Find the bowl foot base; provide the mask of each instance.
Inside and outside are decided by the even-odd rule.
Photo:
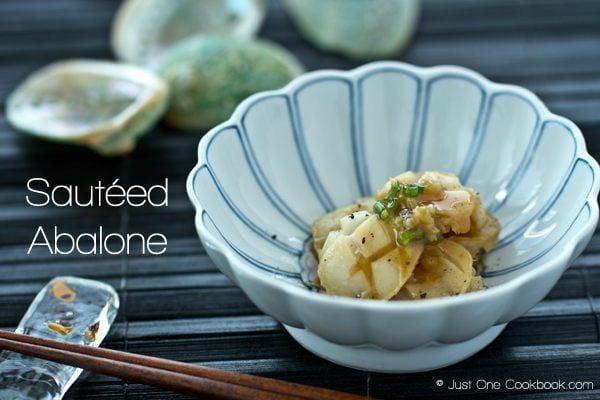
[[[318,356],[340,365],[356,369],[375,372],[392,373],[407,373],[432,370],[454,364],[465,359],[479,351],[493,341],[502,331],[507,324],[494,326],[475,337],[466,341],[452,344],[434,343],[427,344],[414,349],[400,350],[388,350],[372,345],[353,346],[336,344],[319,337],[307,330],[284,325],[289,334],[305,348]]]

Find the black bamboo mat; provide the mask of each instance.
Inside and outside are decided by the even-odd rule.
[[[500,337],[481,353],[459,364],[436,371],[409,375],[386,375],[365,373],[339,367],[313,356],[296,344],[273,319],[260,313],[216,268],[206,255],[193,229],[192,210],[184,191],[185,176],[194,164],[199,134],[181,133],[160,125],[127,158],[103,159],[86,150],[40,142],[14,132],[1,114],[0,121],[0,328],[14,328],[35,294],[52,277],[69,273],[108,282],[120,291],[122,304],[118,319],[106,342],[107,347],[365,394],[383,398],[478,398],[507,397],[534,399],[600,399],[600,235],[595,235],[585,252],[564,275],[546,299],[520,319],[511,323]],[[484,0],[426,0],[416,40],[401,59],[418,65],[457,64],[475,69],[492,79],[524,85],[539,95],[553,111],[573,119],[583,129],[590,150],[597,159],[600,154],[600,2],[593,0]],[[0,5],[0,100],[30,72],[56,59],[76,57],[112,58],[108,40],[109,23],[118,4],[117,0],[1,0]],[[89,185],[98,181],[150,185],[170,179],[170,204],[168,208],[114,209],[36,208],[25,205],[26,180],[40,175],[53,183]],[[25,252],[38,224],[50,229],[55,225],[72,234],[95,231],[99,225],[112,232],[164,232],[170,240],[167,254],[157,257],[50,256],[42,250],[28,256]],[[354,67],[360,63],[317,51],[298,35],[278,1],[273,3],[261,35],[285,45],[303,61],[308,69]],[[446,391],[435,386],[436,380],[509,380],[593,381],[594,390],[513,392],[488,390]],[[146,399],[183,398],[171,393],[90,374],[76,384],[66,397],[85,399],[142,398]]]

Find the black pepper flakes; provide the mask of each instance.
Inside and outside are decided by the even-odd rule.
[[[427,293],[421,293],[420,296],[421,299],[423,299],[427,297]]]
[[[274,240],[278,239],[277,238],[277,236],[278,235],[275,234],[271,235],[271,239]]]
[[[361,244],[365,244],[366,240],[366,239],[367,238],[363,237],[361,242],[363,243]]]

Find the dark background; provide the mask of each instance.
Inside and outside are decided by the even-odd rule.
[[[185,178],[195,161],[199,133],[183,133],[161,126],[143,140],[136,151],[125,158],[103,159],[84,149],[41,142],[12,131],[3,114],[0,118],[0,328],[14,328],[38,290],[55,275],[74,274],[108,282],[119,290],[122,303],[119,317],[105,343],[107,347],[249,373],[258,374],[385,398],[425,398],[455,396],[462,398],[489,398],[485,391],[447,392],[435,386],[436,379],[541,380],[592,380],[597,388],[593,391],[520,393],[516,398],[600,399],[600,267],[600,238],[596,234],[585,252],[565,274],[547,298],[519,320],[513,321],[499,338],[479,354],[459,364],[433,372],[408,375],[388,375],[365,373],[339,367],[313,356],[294,342],[275,321],[259,312],[216,268],[206,255],[194,231],[192,210],[184,191]],[[426,0],[415,41],[401,59],[418,65],[457,64],[475,69],[493,80],[520,84],[536,92],[553,111],[572,119],[582,128],[593,156],[600,156],[600,2],[591,0],[566,1],[560,0]],[[1,101],[28,73],[54,60],[75,57],[112,58],[108,42],[109,25],[119,2],[115,0],[1,0],[0,5],[0,97]],[[52,183],[88,185],[120,179],[121,184],[153,185],[170,178],[170,206],[166,208],[127,209],[33,208],[25,204],[26,180],[41,175]],[[27,257],[26,251],[38,224],[48,229],[55,225],[67,233],[95,232],[101,224],[107,231],[134,232],[164,232],[169,238],[168,254],[158,257],[131,256],[127,257],[51,256],[41,250]],[[277,41],[296,54],[309,70],[328,67],[351,68],[361,63],[318,51],[300,37],[278,2],[273,2],[261,36]],[[163,391],[92,374],[76,384],[66,397],[91,399],[132,398],[156,399],[180,397]]]

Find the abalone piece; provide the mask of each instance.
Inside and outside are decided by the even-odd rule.
[[[134,66],[114,62],[83,60],[71,60],[53,63],[31,74],[8,98],[6,111],[8,120],[15,128],[40,138],[89,147],[100,154],[108,156],[126,154],[134,148],[137,140],[149,130],[166,110],[168,98],[168,87],[162,79],[153,73]]]

